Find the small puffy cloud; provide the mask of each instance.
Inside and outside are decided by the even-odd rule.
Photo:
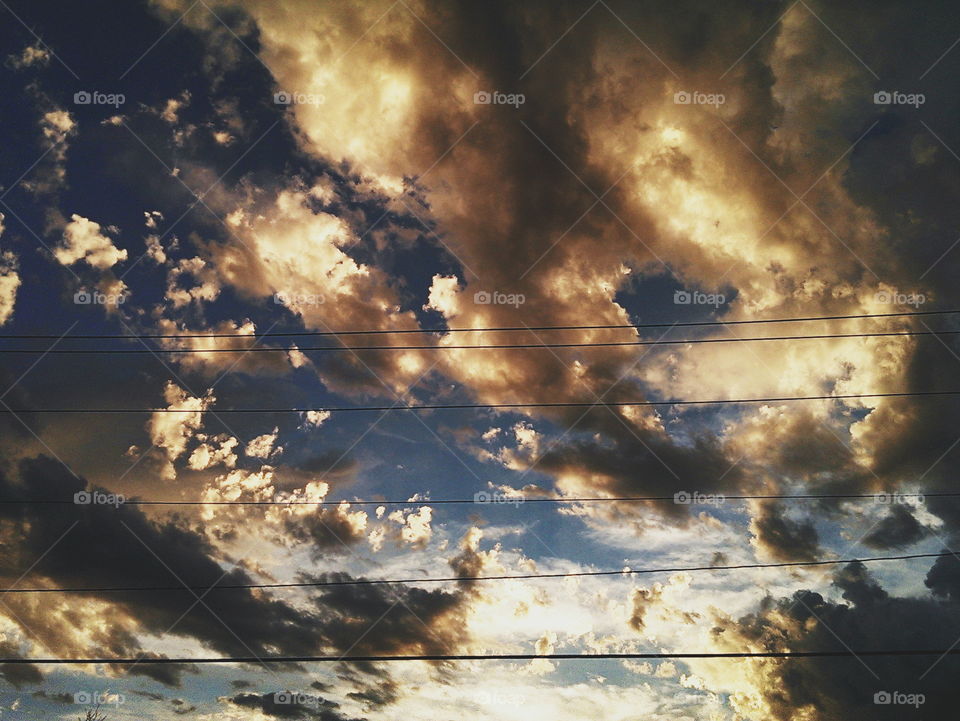
[[[57,109],[48,112],[44,114],[41,122],[41,127],[44,137],[54,143],[61,142],[76,128],[75,123],[70,113],[65,110]]]
[[[42,137],[40,145],[45,152],[32,177],[23,181],[24,188],[33,194],[45,194],[54,192],[64,185],[66,178],[65,164],[68,146],[67,139],[76,132],[76,124],[68,111],[56,108],[46,112],[41,116],[39,124]]]
[[[235,137],[228,132],[220,130],[216,131],[213,131],[212,136],[215,142],[219,145],[226,146],[231,144],[235,141]]]
[[[179,121],[179,111],[190,105],[191,95],[186,89],[178,97],[168,99],[165,104],[163,110],[159,112],[161,118],[166,122],[172,125]]]
[[[415,513],[408,510],[397,510],[387,516],[391,520],[400,525],[399,534],[399,540],[413,547],[421,549],[425,547],[432,537],[432,529],[431,525],[432,515],[432,508],[428,506],[422,506]]]
[[[18,266],[16,255],[9,251],[0,252],[0,325],[7,323],[13,316],[17,290],[21,284],[21,279],[17,272]],[[0,213],[0,235],[3,231],[3,215]]]
[[[116,248],[110,238],[101,231],[101,225],[77,214],[72,214],[70,222],[65,226],[62,242],[54,251],[55,258],[63,265],[71,265],[84,259],[90,266],[101,270],[107,270],[119,262],[127,259],[127,250]]]
[[[275,447],[279,431],[276,426],[271,433],[263,434],[252,439],[247,445],[244,452],[246,456],[257,458],[266,459],[275,454],[282,452],[282,447]]]
[[[302,417],[302,423],[300,427],[302,429],[318,428],[332,416],[331,412],[323,410],[311,410],[305,412]]]
[[[166,461],[161,476],[168,481],[176,478],[176,471],[173,464],[185,451],[190,440],[203,423],[203,413],[216,399],[209,393],[202,398],[192,396],[173,382],[168,381],[164,389],[164,399],[168,407],[187,411],[182,413],[164,412],[154,412],[148,424],[148,430],[151,442],[165,453]]]
[[[194,301],[213,301],[219,296],[220,288],[217,276],[200,257],[182,259],[168,272],[167,285],[165,297],[176,309],[187,305]],[[190,286],[185,288],[185,282],[192,279],[196,282]]]
[[[239,440],[235,437],[224,434],[211,438],[198,434],[201,444],[194,449],[188,460],[188,466],[193,470],[204,470],[220,464],[232,469],[236,464],[238,458],[234,450],[239,444]]]
[[[157,263],[162,264],[166,262],[167,258],[166,252],[161,243],[159,236],[152,234],[147,236],[145,240],[146,250],[146,256]]]
[[[459,282],[455,276],[443,276],[438,274],[434,276],[429,292],[428,302],[423,306],[423,310],[435,310],[448,319],[458,315],[460,308],[459,294],[460,290]]]
[[[158,227],[158,223],[163,221],[164,217],[160,211],[144,211],[145,226],[149,229],[153,230]]]
[[[51,56],[50,50],[39,46],[29,45],[18,55],[10,55],[7,59],[7,64],[11,67],[18,70],[26,67],[37,66],[45,66],[49,64]]]
[[[228,473],[217,478],[215,486],[208,488],[204,494],[204,500],[212,501],[217,500],[235,501],[241,499],[262,501],[271,499],[275,495],[274,478],[274,470],[270,466],[265,466],[258,471],[252,472],[239,469],[233,470]]]

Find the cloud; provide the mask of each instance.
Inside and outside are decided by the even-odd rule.
[[[328,411],[311,411],[313,410],[304,412],[301,427],[303,429],[319,428],[333,415]]]
[[[818,533],[812,521],[808,519],[794,519],[788,516],[784,504],[775,502],[755,503],[758,512],[751,518],[750,529],[753,536],[752,542],[763,556],[780,561],[807,561],[817,559],[821,553]]]
[[[2,251],[0,255],[0,325],[4,325],[12,319],[15,306],[17,291],[21,284],[21,280],[17,271],[18,267],[17,257],[11,251]],[[0,215],[0,233],[2,233],[2,215]]]
[[[56,258],[62,265],[72,265],[82,260],[92,267],[102,271],[110,269],[119,262],[127,259],[127,251],[123,249],[117,250],[111,239],[101,232],[101,225],[74,213],[65,227],[61,244],[53,251]]]
[[[31,177],[23,181],[23,188],[36,195],[43,195],[56,192],[66,184],[66,162],[69,145],[68,140],[77,133],[76,123],[68,111],[53,105],[43,97],[40,102],[42,107],[39,125],[41,136],[40,144],[45,152]]]
[[[928,531],[916,518],[909,507],[902,504],[892,505],[887,514],[874,529],[863,539],[863,543],[869,547],[881,549],[904,548],[920,541],[927,535]]]
[[[199,257],[181,259],[169,270],[167,280],[166,300],[170,302],[174,308],[180,308],[195,302],[210,302],[216,299],[221,291],[216,275],[208,266],[207,262]],[[148,245],[148,252],[154,256],[158,256],[158,244]],[[185,285],[191,280],[195,281],[190,285]]]
[[[28,45],[23,50],[20,55],[9,55],[7,58],[7,65],[17,70],[34,66],[43,67],[48,65],[50,61],[51,55],[50,51],[39,45]]]
[[[339,704],[317,695],[285,691],[264,694],[240,693],[226,699],[231,705],[242,708],[257,709],[272,718],[295,719],[317,719],[321,721],[350,721],[348,717],[338,711]]]
[[[188,460],[188,467],[193,470],[205,470],[221,464],[228,468],[232,468],[236,465],[238,458],[234,451],[239,444],[239,439],[224,433],[210,438],[201,434],[197,434],[197,438],[202,441],[192,452]]]
[[[174,463],[186,450],[189,441],[203,425],[203,411],[211,406],[216,399],[209,391],[205,397],[195,397],[171,381],[167,381],[164,390],[164,400],[168,408],[183,410],[185,412],[161,412],[153,413],[147,425],[147,429],[153,445],[165,454],[166,460],[161,474],[166,481],[176,479],[176,471]]]
[[[279,428],[275,427],[273,432],[260,435],[250,440],[247,444],[244,450],[245,455],[256,458],[267,459],[273,455],[282,452],[282,447],[277,447],[276,444],[279,432]]]
[[[858,562],[838,570],[834,581],[848,603],[833,603],[814,591],[800,590],[788,598],[768,599],[757,611],[735,621],[727,618],[716,623],[713,633],[719,649],[770,651],[777,650],[802,651],[840,648],[869,649],[937,648],[943,646],[942,628],[956,625],[960,611],[955,603],[942,603],[928,599],[895,597],[885,593]],[[856,658],[828,659],[753,660],[745,663],[747,687],[730,698],[735,711],[778,719],[793,719],[801,715],[819,721],[876,719],[894,711],[903,714],[903,708],[875,706],[874,695],[881,692],[924,693],[923,716],[936,717],[948,712],[949,699],[943,692],[943,680],[956,671],[956,658],[948,657],[935,664],[935,657],[864,657],[861,664]],[[733,673],[724,678],[721,667],[695,663],[694,670],[706,679],[707,687],[720,688],[731,684]]]

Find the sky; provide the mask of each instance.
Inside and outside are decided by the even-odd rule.
[[[401,719],[816,721],[947,718],[955,714],[960,624],[960,450],[960,296],[959,24],[953,3],[892,1],[392,0],[169,0],[68,2],[0,0],[0,591],[0,719],[370,720]],[[365,656],[440,656],[433,660],[348,660]]]

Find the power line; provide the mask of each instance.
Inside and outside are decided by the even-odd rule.
[[[155,408],[10,408],[5,405],[0,410],[0,414],[47,414],[51,413],[74,414],[192,413],[228,414],[334,412],[412,412],[434,410],[457,410],[545,408],[595,408],[724,405],[804,401],[949,396],[960,396],[960,390],[940,390],[936,391],[926,391],[775,397],[726,399],[641,401],[542,402],[478,404],[428,404],[401,406],[397,405],[383,406],[318,407],[194,409]]]
[[[186,585],[174,586],[34,588],[0,590],[0,595],[47,593],[104,593],[127,592],[201,591],[206,593],[218,590],[343,587],[356,586],[451,582],[474,582],[516,580],[527,580],[640,575],[667,573],[720,571],[832,565],[860,562],[864,563],[955,556],[952,552],[932,553],[845,559],[748,564],[640,569],[626,569],[603,571],[560,572],[556,573],[482,576],[461,576],[395,579],[372,579],[251,584],[222,584],[191,586]]]
[[[484,492],[489,500],[479,500],[475,498],[449,499],[356,500],[344,499],[331,501],[275,500],[255,501],[251,500],[189,501],[125,499],[121,505],[158,506],[290,506],[305,505],[323,507],[332,507],[346,503],[352,506],[473,504],[488,505],[502,505],[540,503],[564,504],[577,503],[642,502],[677,502],[676,496],[638,496],[525,498],[521,494],[513,495],[497,492]],[[894,496],[901,498],[958,497],[960,492],[903,493],[892,492],[888,493],[834,494],[789,494],[731,495],[716,493],[726,500],[800,500],[843,499],[880,499],[884,496]],[[70,499],[0,499],[0,505],[86,505]]]
[[[960,655],[960,648],[943,649],[854,649],[803,651],[728,652],[653,653],[533,654],[461,654],[383,655],[271,656],[178,658],[164,657],[146,659],[142,657],[84,658],[69,659],[53,658],[0,658],[0,664],[66,665],[115,664],[198,664],[247,663],[251,664],[329,662],[333,663],[370,662],[433,661],[548,660],[660,659],[782,658],[825,658],[936,656]]]
[[[249,346],[233,348],[81,348],[57,348],[53,349],[33,348],[0,348],[0,354],[86,355],[135,354],[253,353],[276,352],[325,352],[442,350],[543,349],[686,345],[775,341],[837,339],[908,336],[939,336],[960,334],[960,330],[908,330],[904,331],[753,337],[740,337],[642,340],[629,341],[550,343],[487,344],[469,345],[330,346],[283,347],[261,346]],[[257,341],[258,337],[244,336]]]
[[[132,334],[82,334],[67,336],[51,334],[0,334],[0,339],[33,339],[46,340],[75,339],[148,339],[285,337],[435,333],[489,332],[578,330],[626,329],[688,327],[727,326],[776,323],[784,323],[940,315],[960,313],[960,309],[911,311],[876,314],[858,314],[719,321],[701,321],[662,323],[537,326],[509,326],[478,328],[442,328],[386,329],[272,332],[253,335],[237,333]]]

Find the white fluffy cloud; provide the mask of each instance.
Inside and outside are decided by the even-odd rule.
[[[111,268],[117,263],[127,259],[127,250],[116,248],[110,238],[103,233],[101,225],[77,214],[73,214],[70,221],[65,227],[61,244],[54,251],[55,258],[63,265],[71,265],[82,260],[94,268],[105,270]]]
[[[275,427],[272,433],[264,434],[258,436],[249,441],[244,451],[246,456],[257,458],[266,459],[273,455],[282,451],[282,447],[275,447],[276,442],[278,437],[279,429]]]
[[[18,265],[16,256],[10,251],[0,251],[0,325],[7,323],[13,315],[17,291],[21,284],[21,280],[17,271]],[[0,236],[4,230],[4,216],[0,212]]]
[[[164,397],[167,407],[185,411],[186,412],[154,412],[148,424],[148,430],[152,443],[165,454],[165,462],[162,472],[163,479],[170,480],[177,478],[174,463],[185,451],[190,440],[203,424],[203,411],[215,402],[215,397],[208,393],[205,397],[194,397],[185,390],[172,382],[168,381],[164,389]],[[195,463],[201,462],[199,457]]]

